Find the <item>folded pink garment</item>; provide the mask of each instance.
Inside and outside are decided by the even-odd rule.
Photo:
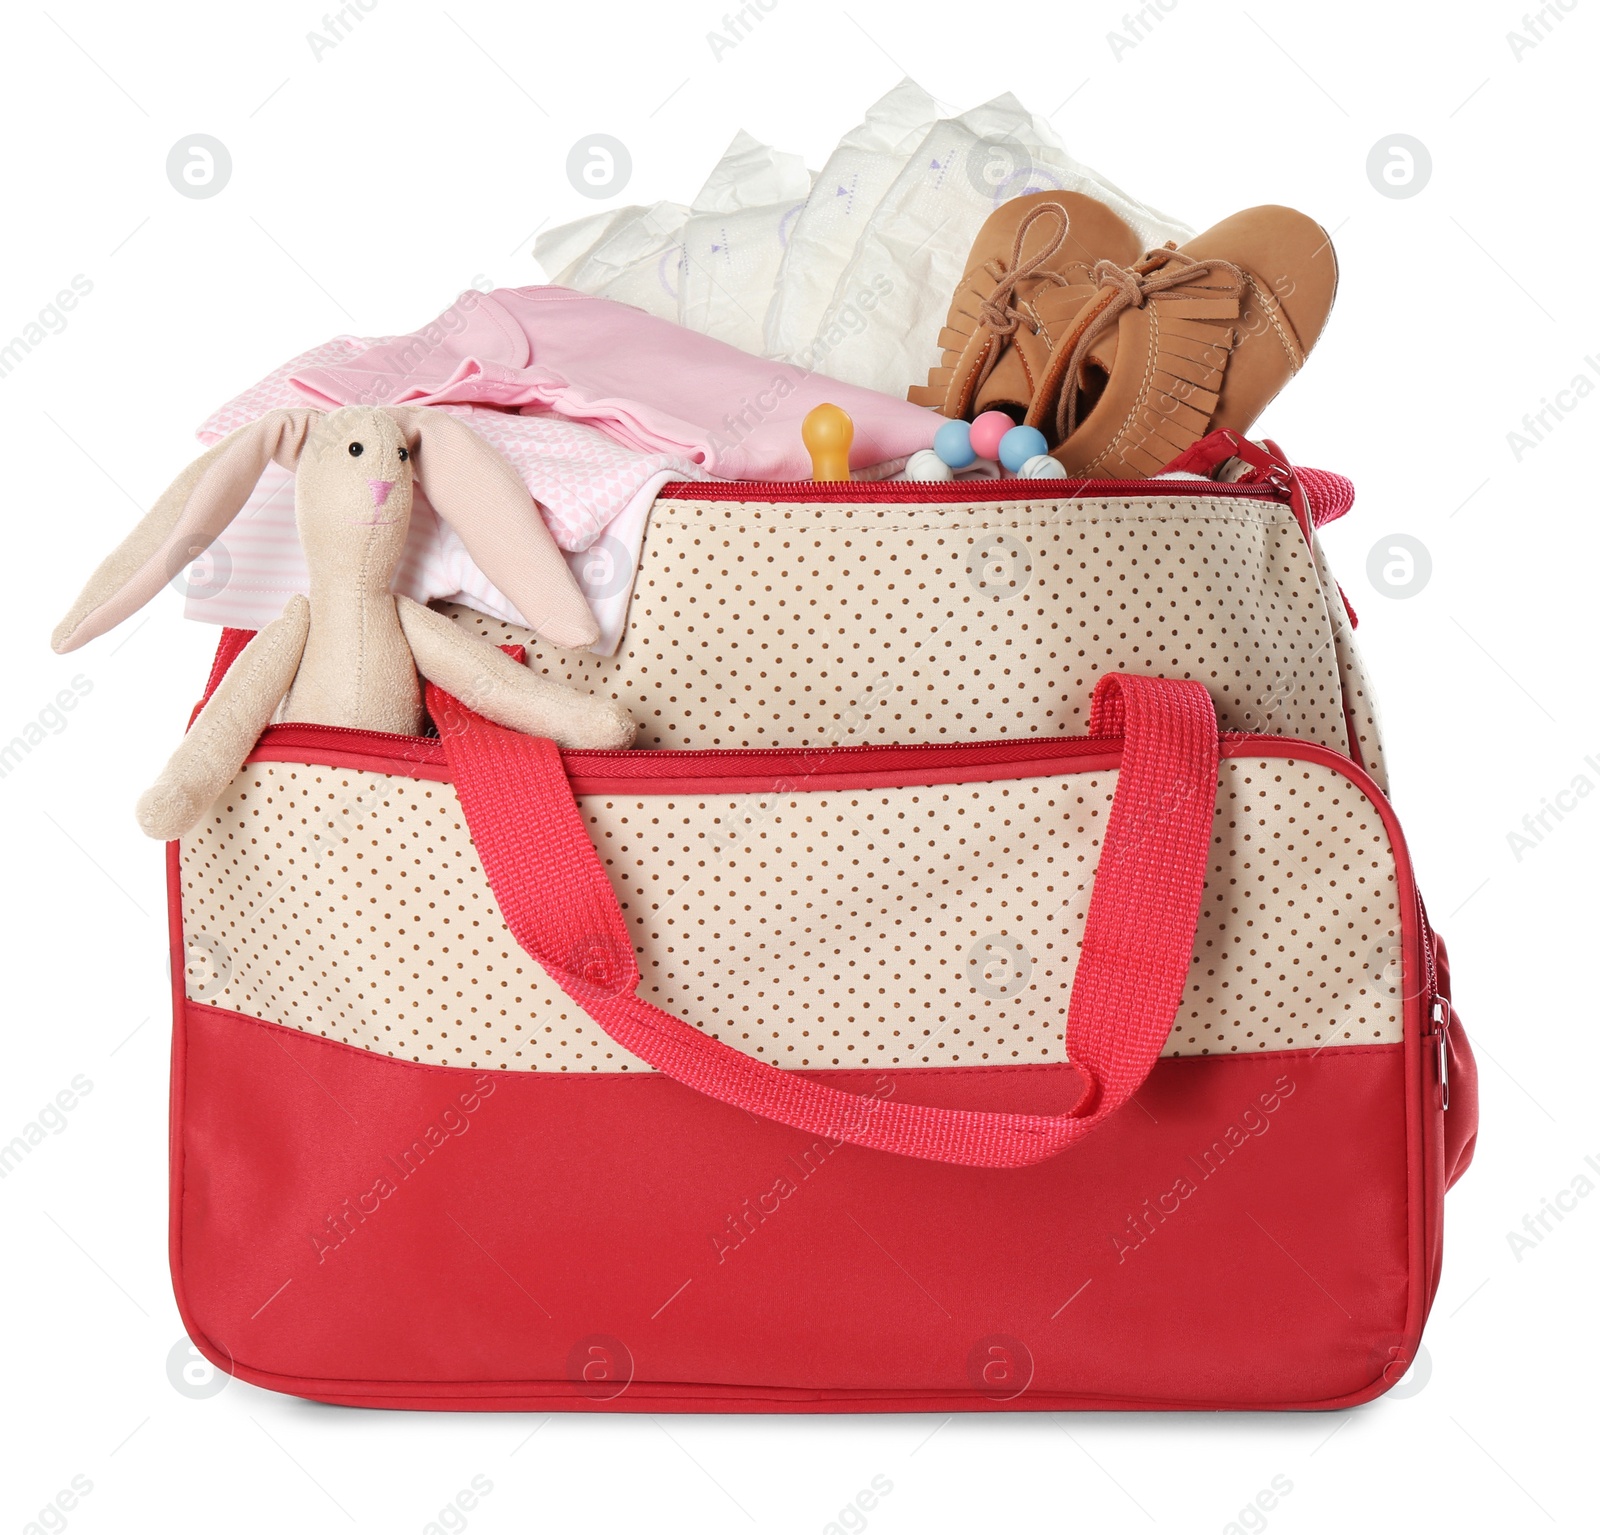
[[[642,453],[595,426],[544,413],[530,416],[513,410],[455,404],[438,407],[455,415],[487,440],[518,470],[561,549],[586,551],[647,483],[707,477],[704,470],[685,456],[656,452]],[[337,337],[290,360],[220,408],[199,429],[201,440],[209,445],[273,409],[304,404],[304,398],[288,381],[311,372],[341,372],[354,360],[377,348],[398,345],[394,338]]]
[[[682,455],[637,452],[594,426],[551,415],[453,404],[440,406],[488,440],[519,473],[579,581],[602,628],[596,654],[613,654],[625,621],[631,585],[625,573],[636,569],[648,514],[658,490],[667,481],[707,478],[705,471]],[[225,537],[225,558],[213,554],[200,564],[206,575],[190,579],[186,616],[204,622],[258,630],[277,617],[291,594],[309,591],[309,578],[294,516],[293,475],[271,464]],[[435,515],[418,486],[406,555],[392,585],[396,592],[423,603],[441,599],[458,602],[526,628],[526,621],[476,566],[455,533]],[[338,337],[291,359],[211,414],[198,433],[208,446],[269,411],[302,403],[288,379],[311,369],[336,369],[388,339]]]
[[[851,468],[874,469],[929,446],[942,418],[917,405],[754,355],[625,305],[557,286],[466,292],[445,314],[413,335],[379,343],[342,364],[304,369],[290,380],[312,404],[462,404],[558,415],[595,425],[638,451],[682,455],[719,478],[774,480],[809,478],[812,468],[799,431],[803,417],[817,404],[830,401],[848,411],[855,424]]]

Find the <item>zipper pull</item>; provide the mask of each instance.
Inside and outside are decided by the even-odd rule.
[[[1224,478],[1223,483],[1266,483],[1283,493],[1290,489],[1292,474],[1289,464],[1281,456],[1229,429],[1218,429],[1209,433],[1163,467],[1162,473],[1183,472],[1201,475],[1208,479],[1216,479],[1218,471],[1235,459],[1252,472]]]
[[[1221,470],[1225,477],[1220,483],[1269,487],[1286,500],[1310,548],[1314,542],[1313,528],[1346,514],[1353,502],[1354,488],[1345,477],[1312,470],[1317,503],[1314,507],[1307,486],[1276,442],[1267,438],[1258,443],[1231,429],[1217,429],[1206,435],[1165,466],[1162,472],[1182,471],[1200,474],[1214,481]],[[1341,586],[1335,584],[1352,630],[1358,626],[1359,618]],[[1243,471],[1226,478],[1232,464],[1243,465]]]
[[[1450,1089],[1448,1059],[1448,1032],[1452,1017],[1450,1001],[1442,996],[1435,995],[1430,1004],[1430,1019],[1434,1026],[1429,1033],[1436,1040],[1437,1066],[1441,1098],[1441,1110],[1448,1111],[1450,1103]]]
[[[1166,466],[1163,472],[1178,470],[1202,474],[1219,482],[1238,485],[1267,486],[1286,499],[1309,544],[1317,521],[1303,485],[1282,449],[1269,438],[1258,443],[1231,429],[1217,429],[1206,435]],[[1229,468],[1237,463],[1242,470]]]
[[[1265,438],[1260,451],[1265,460],[1264,472],[1268,482],[1287,491],[1290,505],[1310,547],[1314,540],[1313,529],[1345,515],[1353,504],[1355,487],[1345,477],[1311,470],[1316,485],[1308,491],[1306,480],[1289,463],[1287,456],[1275,441]],[[1335,586],[1353,632],[1359,627],[1359,618],[1341,584],[1335,581]],[[1242,439],[1246,447],[1256,447]],[[1313,489],[1317,504],[1313,505]]]
[[[1236,457],[1250,468],[1250,473],[1239,476],[1239,483],[1265,483],[1287,496],[1292,510],[1309,542],[1315,522],[1303,485],[1283,451],[1273,440],[1264,439],[1258,444],[1237,433],[1227,432],[1221,434],[1233,440]]]
[[[1322,526],[1348,514],[1354,502],[1354,486],[1345,476],[1321,470],[1297,470],[1281,447],[1272,438],[1255,442],[1234,431],[1220,428],[1207,436],[1167,467],[1203,473],[1210,477],[1231,458],[1246,466],[1247,472],[1234,475],[1232,484],[1267,485],[1287,497],[1309,539],[1311,528]]]

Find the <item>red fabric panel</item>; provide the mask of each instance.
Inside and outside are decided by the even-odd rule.
[[[1069,1155],[1021,1171],[956,1168],[827,1143],[714,1102],[657,1074],[479,1073],[397,1061],[191,1002],[180,1014],[175,1053],[172,1262],[184,1322],[207,1356],[255,1383],[330,1400],[413,1407],[735,1410],[1331,1406],[1378,1394],[1414,1349],[1423,1307],[1408,1156],[1405,1048],[1394,1046],[1159,1061],[1136,1100]],[[1051,1112],[1077,1091],[1070,1067],[818,1073],[856,1092]]]

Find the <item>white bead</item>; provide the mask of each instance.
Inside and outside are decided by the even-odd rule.
[[[1066,477],[1066,471],[1059,461],[1046,454],[1041,454],[1028,459],[1023,463],[1020,473],[1023,478],[1043,478]]]
[[[930,482],[952,480],[953,469],[942,460],[934,450],[930,448],[917,451],[910,456],[905,467],[906,478],[913,481]]]

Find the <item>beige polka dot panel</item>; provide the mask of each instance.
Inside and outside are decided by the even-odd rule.
[[[1116,779],[1114,771],[964,785],[739,796],[584,797],[581,808],[631,929],[643,972],[642,995],[742,1051],[786,1067],[969,1066],[1062,1061],[1065,1016],[1095,865]],[[613,1042],[553,985],[506,931],[449,785],[317,766],[251,763],[180,851],[189,997],[398,1058],[466,1067],[586,1072],[648,1070]],[[1179,1055],[1394,1043],[1402,1034],[1395,859],[1374,806],[1345,777],[1322,766],[1277,759],[1224,760],[1212,856],[1189,985],[1165,1053]]]
[[[643,748],[813,746],[855,741],[920,742],[1081,733],[1093,684],[1108,669],[1196,679],[1208,685],[1224,729],[1292,735],[1347,751],[1345,704],[1329,600],[1304,536],[1286,507],[1260,499],[1153,499],[969,504],[768,504],[663,500],[652,511],[623,640],[614,658],[565,652],[461,607],[451,614],[494,641],[527,640],[534,668],[620,701],[636,716]]]
[[[1368,672],[1356,644],[1352,627],[1340,592],[1320,540],[1314,540],[1312,550],[1317,576],[1324,592],[1332,628],[1334,651],[1341,674],[1345,707],[1352,740],[1359,760],[1385,795],[1390,791],[1376,699]]]

